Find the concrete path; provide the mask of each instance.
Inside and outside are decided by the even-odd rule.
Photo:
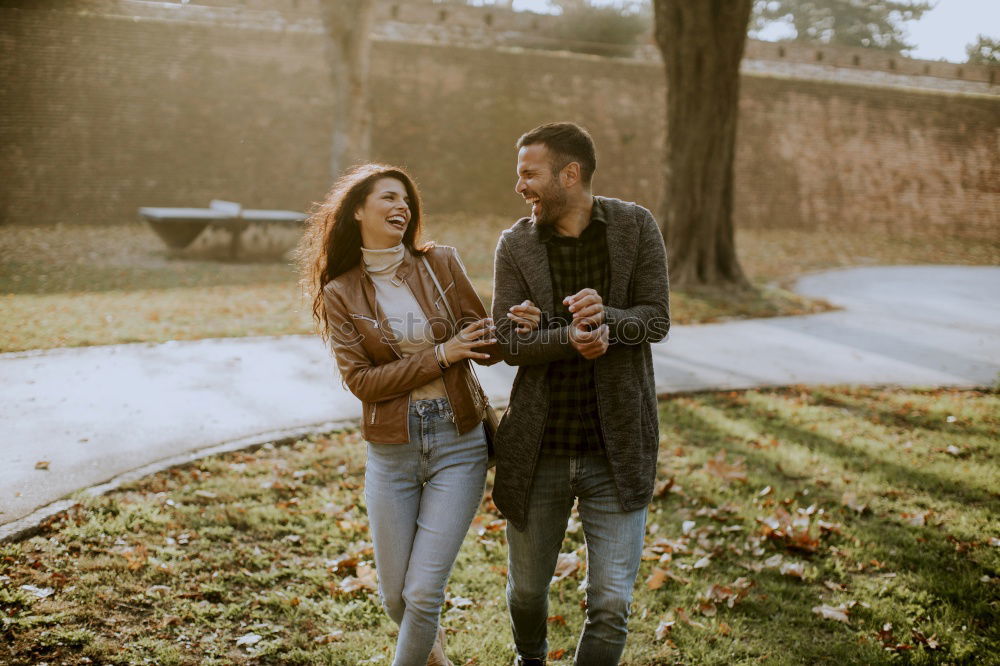
[[[0,354],[0,540],[25,533],[41,519],[72,504],[65,496],[82,489],[98,493],[120,483],[203,455],[327,429],[360,417],[360,404],[338,381],[331,358],[315,335],[126,345]],[[673,327],[669,341],[653,346],[658,393],[793,384],[895,384],[907,386],[979,386],[996,384],[1000,370],[1000,267],[934,267],[851,268],[807,276],[795,285],[800,293],[829,300],[845,310],[816,315]],[[485,388],[498,405],[505,403],[515,369],[500,364],[478,370]],[[48,461],[48,470],[35,469],[39,461]]]

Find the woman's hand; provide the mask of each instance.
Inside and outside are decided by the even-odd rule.
[[[540,309],[533,304],[531,300],[526,300],[519,305],[512,306],[508,311],[507,316],[515,326],[516,332],[520,334],[527,333],[538,328],[540,323],[541,313]]]
[[[484,318],[477,321],[470,323],[444,344],[443,351],[446,360],[449,365],[466,358],[471,359],[490,359],[489,354],[474,351],[476,348],[493,344],[497,341],[493,336],[495,329],[491,318]]]

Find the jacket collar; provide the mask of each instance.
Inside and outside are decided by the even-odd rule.
[[[605,304],[623,308],[628,301],[628,286],[637,253],[639,238],[639,229],[636,205],[601,196],[595,196],[595,209],[600,205],[603,222],[606,226],[610,280],[610,292],[601,296]],[[510,248],[518,265],[524,274],[531,298],[542,311],[552,316],[553,298],[550,269],[547,248],[538,225],[529,222],[527,226],[527,237],[516,240],[512,237]]]
[[[415,256],[406,248],[401,264],[397,269],[391,281],[396,286],[407,285],[428,321],[434,322],[442,316],[435,308],[434,304],[437,300],[436,289],[429,276],[424,275],[425,270],[420,259]],[[385,328],[387,324],[384,314],[378,306],[373,282],[371,276],[361,263],[360,268],[366,279],[363,281],[365,294],[372,312],[379,321],[384,330],[392,330]],[[444,329],[439,326],[432,326],[436,342],[443,342],[447,337],[442,338],[437,334]],[[391,345],[396,349],[395,341],[391,340]]]

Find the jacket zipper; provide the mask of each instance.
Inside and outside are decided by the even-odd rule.
[[[380,325],[377,319],[358,314],[352,313],[351,316],[352,318],[364,320],[372,323],[375,328],[380,328]]]

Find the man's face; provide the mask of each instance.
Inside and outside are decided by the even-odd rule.
[[[567,195],[559,180],[558,175],[553,173],[553,164],[548,148],[543,144],[532,144],[523,147],[518,151],[516,192],[531,206],[531,217],[533,222],[542,225],[550,225],[555,223],[566,209]]]

